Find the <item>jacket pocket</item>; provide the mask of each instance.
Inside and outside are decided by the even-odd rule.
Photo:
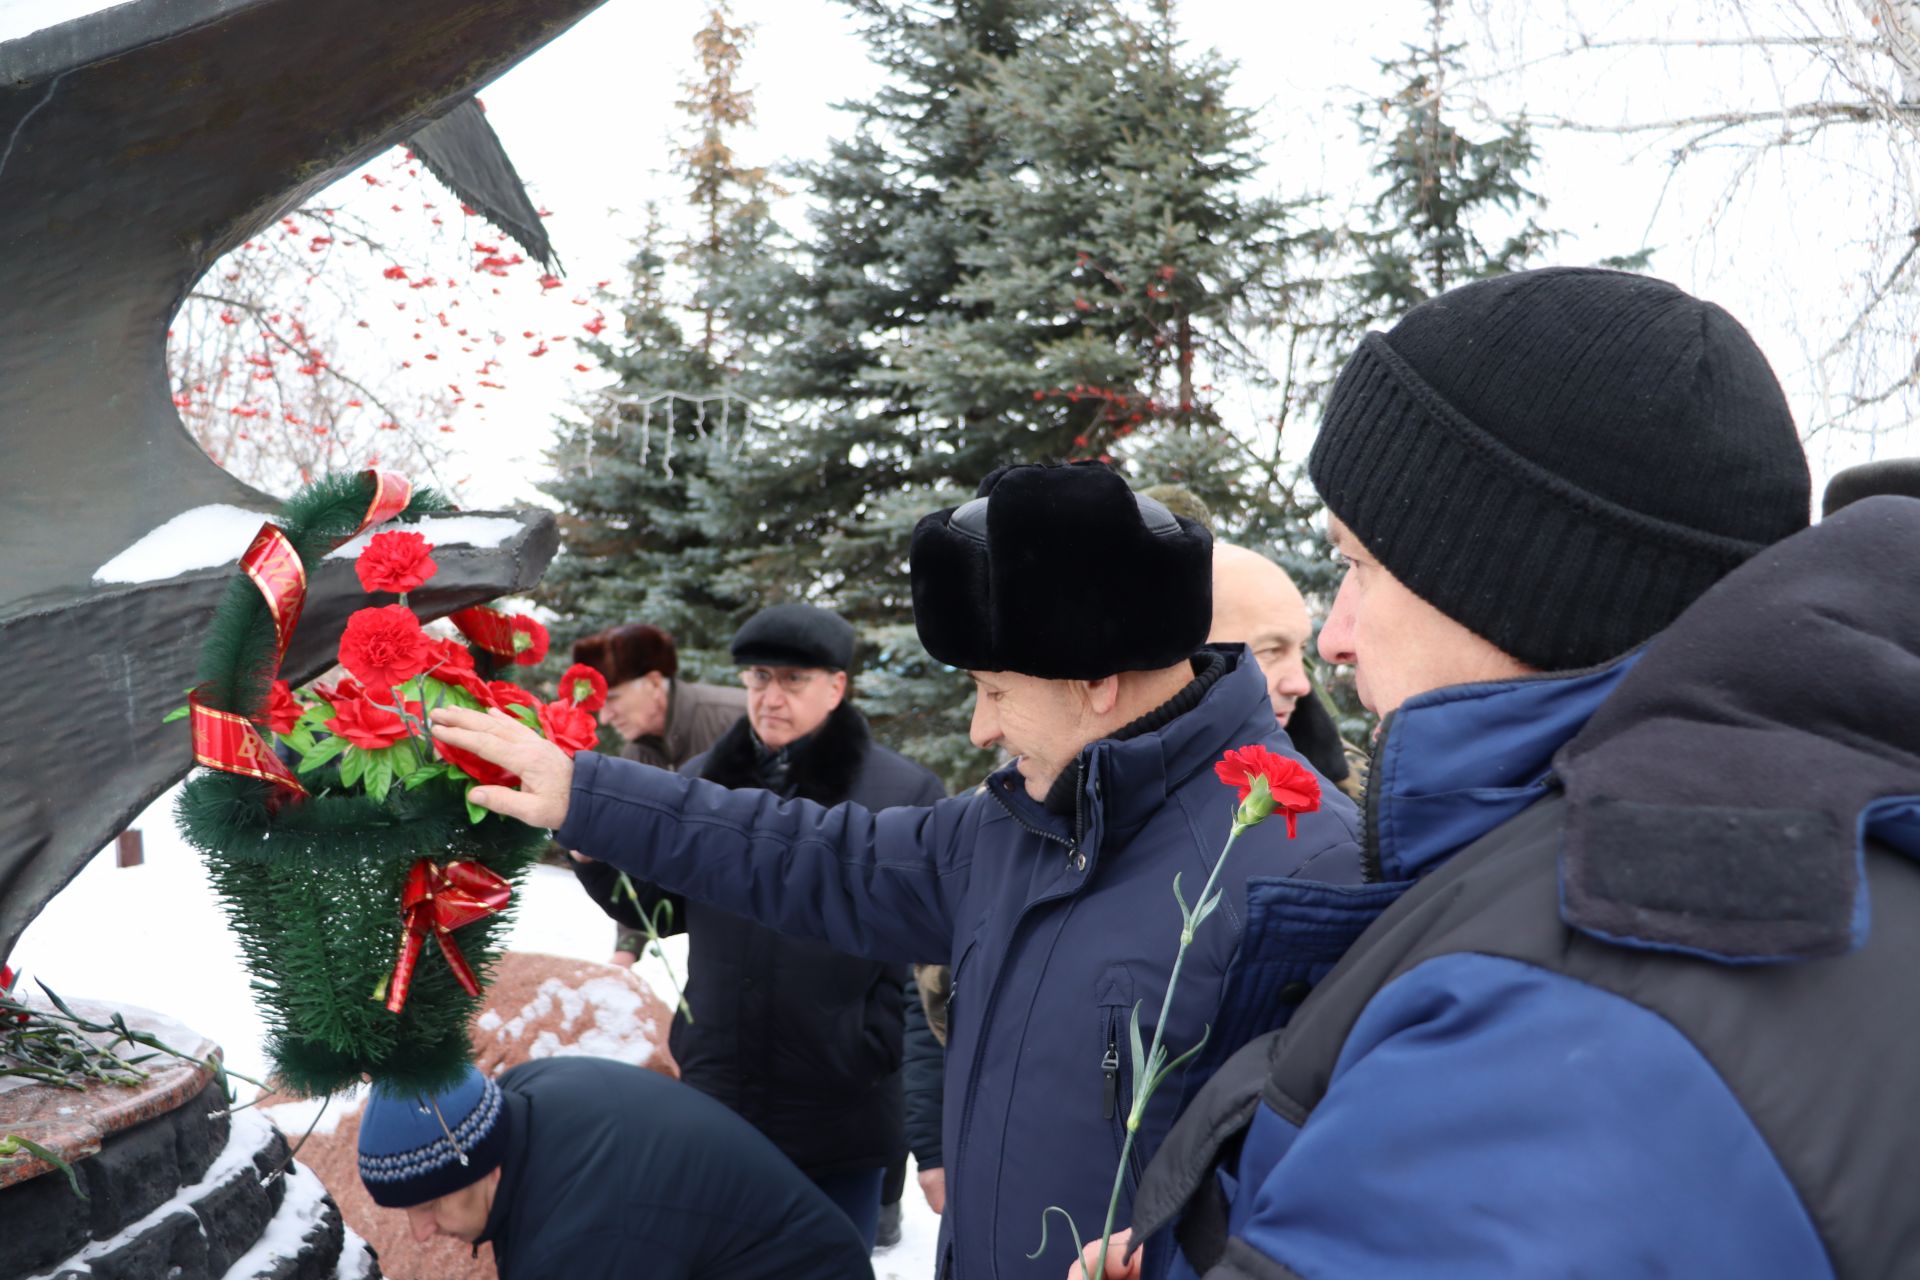
[[[1123,965],[1111,965],[1103,974],[1096,987],[1096,1027],[1098,1031],[1099,1107],[1112,1132],[1116,1162],[1126,1144],[1126,1122],[1131,1110],[1136,1082],[1133,1077],[1130,1027],[1135,1001],[1130,971]],[[1126,1190],[1129,1196],[1141,1177],[1142,1164],[1137,1144],[1129,1154]],[[1151,1030],[1143,1027],[1143,1042]]]

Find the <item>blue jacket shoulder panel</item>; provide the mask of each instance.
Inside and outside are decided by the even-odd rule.
[[[1229,1180],[1232,1234],[1247,1247],[1305,1277],[1458,1277],[1663,1274],[1805,1280],[1833,1274],[1821,1241],[1794,1188],[1726,1083],[1676,1029],[1653,1013],[1611,993],[1509,959],[1458,953],[1426,962],[1388,985],[1368,1004],[1344,1045],[1326,1095],[1299,1129],[1266,1106],[1258,1110]]]

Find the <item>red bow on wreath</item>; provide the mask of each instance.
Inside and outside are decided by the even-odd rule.
[[[455,976],[469,995],[480,995],[478,982],[452,937],[452,930],[503,910],[512,895],[508,881],[476,862],[456,861],[440,866],[422,857],[411,866],[401,901],[405,922],[399,954],[389,983],[386,1008],[398,1014],[406,1003],[414,970],[429,932],[433,935]]]

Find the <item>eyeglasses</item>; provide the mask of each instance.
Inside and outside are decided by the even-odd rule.
[[[751,691],[762,691],[777,681],[783,692],[790,694],[800,694],[816,679],[829,673],[816,669],[751,667],[740,671],[739,675],[741,682]]]

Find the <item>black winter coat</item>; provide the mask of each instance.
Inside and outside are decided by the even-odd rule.
[[[491,1244],[501,1280],[618,1280],[643,1275],[653,1280],[846,1280],[871,1276],[864,1246],[843,1214],[748,1124],[683,1084],[637,1067],[598,1059],[567,1057],[526,1063],[500,1076],[508,1144],[499,1186],[481,1240]]]
[[[783,936],[763,926],[636,881],[638,896],[649,911],[663,898],[672,904],[672,930],[689,934],[689,974],[685,993],[694,1021],[676,1013],[670,1044],[684,1080],[747,1118],[810,1176],[888,1165],[906,1149],[902,1110],[903,1004],[907,967],[850,957],[811,939]],[[848,800],[871,809],[929,805],[945,796],[933,773],[872,741],[864,716],[844,702],[818,731],[795,746],[784,793],[831,806]],[[687,762],[678,772],[737,789],[761,787],[755,741],[744,715],[708,752]],[[633,927],[640,921],[630,902],[614,899],[615,869],[600,863],[574,864],[577,876],[610,916]],[[930,938],[927,954],[940,955],[944,940]]]

